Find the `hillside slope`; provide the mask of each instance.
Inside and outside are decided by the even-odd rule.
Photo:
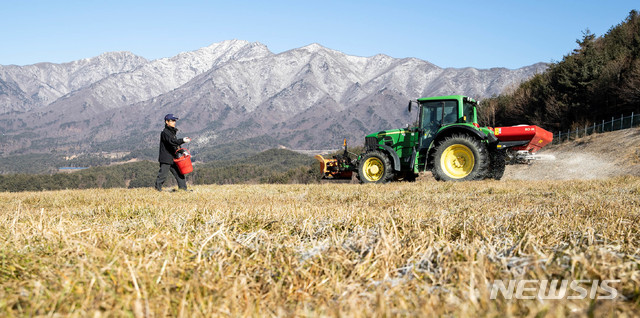
[[[541,126],[550,131],[564,131],[615,116],[640,112],[640,11],[632,10],[626,19],[619,24],[610,28],[604,36],[597,36],[588,31],[583,33],[583,37],[577,40],[578,47],[560,61],[552,63],[546,71],[533,77],[514,89],[494,98],[483,100],[483,110],[479,113],[485,116],[479,120],[491,126],[509,126],[524,122]]]
[[[597,179],[625,175],[633,175],[640,176],[640,127],[623,130],[592,135],[569,142],[545,147],[539,154],[551,155],[555,156],[555,160],[538,161],[530,165],[520,165],[508,166],[505,173],[504,179],[528,180],[544,180]]]

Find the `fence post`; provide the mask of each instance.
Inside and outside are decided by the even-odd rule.
[[[592,134],[595,134],[596,132],[596,124],[594,121],[593,131],[592,129]]]
[[[621,122],[620,129],[623,129],[623,121],[624,117],[622,113],[621,118]]]
[[[603,118],[602,122],[601,131],[599,132],[603,133],[604,131],[605,120]]]
[[[570,130],[569,128],[567,135],[567,141],[570,141]]]
[[[630,128],[634,127],[633,126],[634,120],[634,112],[632,112],[630,123]]]
[[[614,127],[614,117],[612,117],[611,126],[611,131],[615,130],[613,129]]]

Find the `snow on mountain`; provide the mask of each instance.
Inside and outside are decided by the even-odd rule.
[[[232,40],[219,43],[194,51],[181,53],[171,58],[164,58],[152,61],[134,70],[117,74],[73,93],[61,100],[59,104],[74,105],[82,104],[87,101],[99,109],[112,109],[146,100],[170,91],[186,83],[198,75],[218,65],[226,63],[232,60],[237,61],[249,60],[273,54],[264,45],[245,41]]]
[[[81,147],[103,143],[115,138],[132,138],[142,143],[148,132],[157,130],[165,113],[177,113],[187,125],[182,130],[194,135],[213,136],[230,141],[264,135],[281,140],[283,144],[299,147],[321,146],[331,142],[321,136],[352,136],[357,139],[364,133],[406,124],[411,119],[404,109],[407,100],[426,96],[463,94],[478,98],[499,94],[506,88],[516,85],[547,67],[542,63],[514,70],[507,69],[441,68],[426,61],[414,58],[397,59],[384,55],[365,57],[352,56],[314,44],[273,55],[264,44],[233,40],[213,44],[195,51],[182,53],[173,57],[147,61],[128,53],[108,53],[96,58],[61,64],[44,64],[49,71],[41,73],[35,72],[41,64],[23,67],[0,66],[0,114],[0,131],[16,136],[21,132],[28,131],[43,138],[62,138]],[[12,111],[27,111],[19,115],[7,114]],[[126,118],[124,122],[113,119]]]
[[[11,65],[5,66],[0,65],[0,113],[15,111],[27,111],[40,108],[54,102],[66,94],[88,86],[112,75],[134,70],[149,61],[129,52],[109,52],[96,57],[61,64],[47,63],[40,63],[32,65],[22,66]]]

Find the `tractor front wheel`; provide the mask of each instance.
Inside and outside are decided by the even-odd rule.
[[[453,181],[480,180],[484,178],[487,173],[489,161],[487,150],[485,145],[471,136],[462,134],[458,134],[446,138],[438,144],[434,157],[432,172],[436,180]]]
[[[358,168],[358,176],[361,183],[384,183],[388,182],[393,178],[393,174],[390,161],[387,155],[380,151],[372,151],[365,154],[360,161]]]

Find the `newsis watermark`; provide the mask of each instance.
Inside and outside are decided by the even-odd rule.
[[[587,298],[602,300],[614,300],[618,295],[618,290],[610,285],[621,282],[618,280],[525,280],[514,280],[496,280],[488,285],[491,289],[490,296],[490,300],[496,300],[500,293],[504,299],[511,300],[511,299],[524,300],[531,299],[548,300],[556,300],[561,299],[578,300]]]

